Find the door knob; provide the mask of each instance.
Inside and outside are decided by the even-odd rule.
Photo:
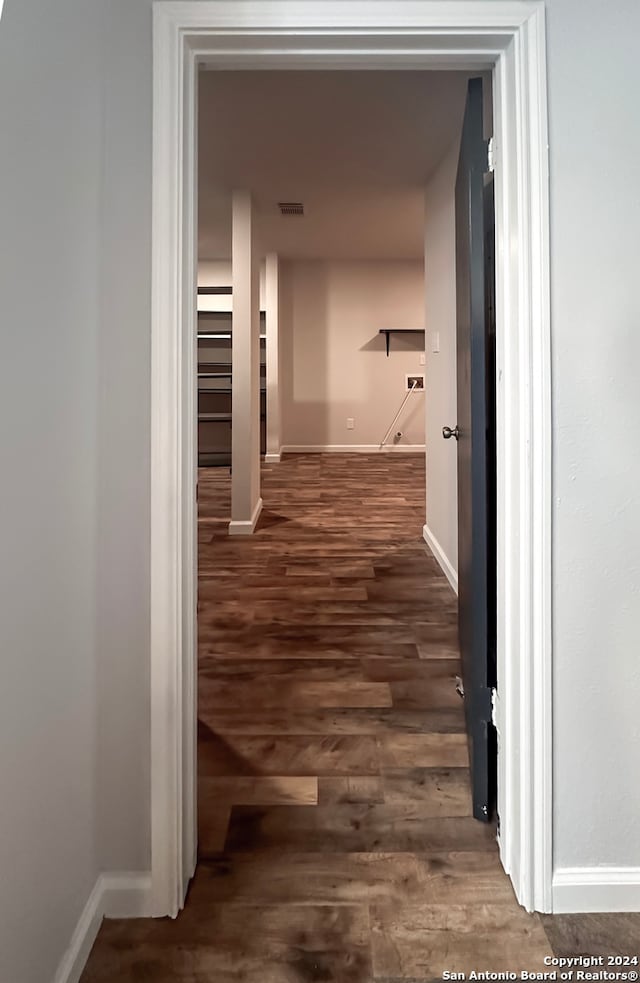
[[[459,430],[457,424],[456,427],[453,429],[445,425],[442,430],[442,434],[444,439],[449,439],[453,436],[457,441],[459,437]]]

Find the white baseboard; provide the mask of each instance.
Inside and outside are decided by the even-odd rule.
[[[230,536],[237,535],[249,535],[253,534],[261,513],[263,506],[263,501],[261,497],[255,506],[254,511],[250,520],[231,520],[229,524],[228,531]]]
[[[386,445],[382,447],[378,444],[359,445],[351,444],[343,445],[284,445],[281,449],[283,453],[364,453],[368,454],[381,453],[407,453],[416,454],[425,452],[425,444],[404,444]]]
[[[101,879],[103,886],[103,910],[105,918],[129,918],[152,917],[153,912],[152,897],[152,881],[150,872],[117,872],[101,874]]]
[[[457,596],[458,593],[458,577],[456,571],[439,542],[426,523],[423,528],[423,537]]]
[[[552,889],[553,913],[624,912],[640,912],[640,867],[621,867],[605,866],[590,868],[560,868],[554,872]]]
[[[96,882],[77,923],[68,946],[54,977],[54,983],[78,983],[103,919],[103,891],[100,876]]]
[[[151,911],[151,873],[119,872],[99,875],[73,932],[68,948],[64,954],[54,978],[54,983],[75,983],[79,981],[104,917],[147,917]]]
[[[267,452],[264,457],[264,463],[280,463],[281,459],[282,450],[275,452]]]

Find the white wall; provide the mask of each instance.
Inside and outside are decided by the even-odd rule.
[[[232,286],[232,266],[230,258],[229,260],[200,260],[198,264],[198,286]]]
[[[553,406],[553,465],[555,856],[557,865],[640,865],[640,591],[640,400],[638,396],[638,367],[640,363],[640,295],[636,286],[640,264],[640,195],[637,162],[640,158],[640,133],[636,87],[637,39],[640,35],[640,5],[634,0],[605,5],[595,0],[552,0],[548,19],[551,194]]]
[[[455,426],[457,417],[456,386],[456,291],[455,268],[455,184],[458,150],[457,144],[447,153],[428,183],[425,195],[425,258],[426,354],[426,445],[427,467],[426,521],[433,548],[442,552],[445,566],[457,577],[458,562],[457,547],[457,448],[454,440],[445,441],[442,436],[442,426]],[[439,353],[433,353],[433,333],[439,334]]]
[[[0,538],[2,557],[0,571],[0,980],[7,983],[50,983],[95,880],[99,864],[95,842],[96,664],[96,407],[99,312],[99,248],[102,122],[100,108],[100,4],[95,0],[60,0],[55,5],[33,0],[7,0],[0,25],[0,280],[2,343],[0,362]],[[148,659],[148,650],[138,644],[132,661],[137,671]]]
[[[283,442],[284,446],[367,445],[378,446],[405,396],[406,373],[424,373],[418,357],[424,341],[420,335],[391,338],[390,358],[385,355],[385,341],[378,331],[385,327],[423,327],[423,261],[304,261],[287,261],[282,264],[281,302]],[[424,395],[413,393],[395,430],[403,430],[402,445],[424,445]],[[356,421],[353,431],[345,427],[348,416]]]
[[[123,0],[100,0],[104,54],[103,103],[102,232],[100,273],[102,326],[99,346],[98,413],[98,520],[96,585],[99,713],[97,756],[98,825],[97,838],[100,864],[104,870],[148,870],[150,865],[150,770],[149,644],[150,354],[151,180],[151,74],[148,56],[151,27],[150,8]]]

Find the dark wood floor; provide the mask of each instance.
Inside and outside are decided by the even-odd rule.
[[[199,760],[200,862],[184,912],[175,920],[104,923],[82,982],[135,981],[210,983],[391,983],[439,980],[445,970],[544,971],[543,958],[569,945],[589,951],[579,922],[554,919],[546,924],[520,909],[499,863],[494,829],[471,819],[466,742],[461,705],[454,688],[458,664],[455,597],[421,538],[424,513],[424,459],[410,456],[296,455],[263,469],[264,513],[253,538],[228,538],[229,472],[208,469],[200,473],[200,671]]]

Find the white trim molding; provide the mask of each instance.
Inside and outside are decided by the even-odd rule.
[[[264,463],[268,464],[279,463],[281,462],[282,448],[276,452],[266,453],[264,456]]]
[[[103,894],[101,878],[98,878],[82,912],[73,933],[68,947],[62,958],[54,978],[54,983],[78,983],[89,956],[104,916],[103,907]]]
[[[151,872],[112,872],[101,874],[100,881],[103,898],[103,909],[104,917],[121,919],[131,918],[151,917],[153,910],[151,890],[152,886]]]
[[[154,3],[151,534],[152,881],[154,914],[174,916],[183,904],[195,857],[195,640],[196,616],[195,413],[192,382],[195,360],[196,258],[196,79],[200,64],[220,69],[456,69],[493,72],[496,215],[497,410],[497,608],[500,855],[520,903],[529,910],[549,911],[552,903],[551,608],[551,439],[547,122],[544,3],[538,0],[242,0],[160,0]]]
[[[250,519],[248,520],[230,520],[228,528],[229,535],[250,535],[254,532],[262,511],[263,505],[263,501],[260,497]]]
[[[313,445],[283,445],[281,454],[308,453],[353,453],[368,454],[401,453],[424,454],[425,450],[425,444],[387,445],[382,446],[375,444]]]
[[[54,983],[78,983],[89,956],[104,917],[118,918],[145,917],[152,913],[151,874],[142,872],[121,872],[99,875],[74,930],[68,947],[63,956],[54,978]]]
[[[458,578],[456,569],[439,542],[427,524],[423,525],[423,538],[428,546],[450,584],[457,596],[458,593]]]
[[[553,913],[624,912],[640,912],[640,867],[625,867],[603,866],[590,868],[564,868],[555,870],[553,878]]]

